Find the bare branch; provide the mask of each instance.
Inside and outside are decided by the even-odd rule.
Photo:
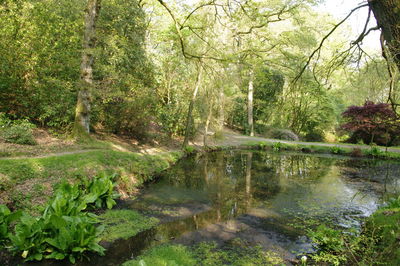
[[[369,5],[367,4],[363,4],[351,10],[347,16],[338,23],[334,25],[334,26],[327,35],[324,36],[321,41],[319,45],[311,54],[308,59],[306,63],[303,67],[299,73],[294,79],[291,83],[293,84],[297,82],[304,72],[309,65],[312,59],[316,53],[320,51],[324,43],[329,37],[329,36],[333,34],[337,28],[341,25],[357,10],[361,8],[366,7]]]

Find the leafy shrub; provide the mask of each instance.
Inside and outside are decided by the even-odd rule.
[[[317,245],[319,252],[310,256],[317,262],[327,262],[334,265],[340,265],[341,263],[346,261],[346,256],[344,255],[345,247],[345,241],[340,231],[330,228],[324,225],[320,225],[315,231],[311,230],[308,231],[308,234],[312,241]]]
[[[299,140],[299,138],[295,133],[288,129],[272,129],[267,133],[267,137],[284,140],[297,141]]]
[[[366,154],[372,156],[380,156],[385,153],[378,148],[379,147],[371,146],[371,148],[366,151]]]
[[[7,242],[9,234],[10,234],[9,230],[10,224],[20,218],[21,212],[16,212],[12,213],[5,205],[0,205],[0,250],[2,245],[3,245]]]
[[[343,154],[345,151],[341,148],[337,146],[333,146],[330,148],[331,152],[331,153],[336,154]]]
[[[83,189],[85,194],[82,200],[88,204],[92,208],[101,208],[106,207],[110,210],[116,203],[114,199],[118,198],[120,196],[114,192],[114,185],[113,181],[116,179],[117,175],[115,174],[111,175],[107,175],[103,173],[93,177],[91,180],[83,179]]]
[[[98,243],[100,239],[99,236],[103,229],[102,227],[96,227],[97,219],[92,215],[85,213],[80,213],[75,216],[59,215],[55,213],[50,214],[45,212],[41,217],[32,217],[26,214],[22,216],[19,222],[15,227],[15,233],[9,236],[12,244],[11,252],[20,253],[25,260],[42,260],[43,258],[52,259],[63,259],[67,257],[73,264],[77,258],[81,258],[84,251],[93,251],[103,255],[105,250]]]
[[[74,264],[77,258],[83,258],[85,251],[92,251],[103,255],[105,249],[98,244],[100,240],[100,236],[105,227],[96,225],[99,221],[96,215],[83,211],[89,208],[97,208],[104,207],[111,208],[116,204],[114,200],[117,196],[113,191],[114,187],[113,181],[116,175],[99,175],[88,181],[85,181],[72,185],[66,182],[61,184],[56,191],[54,196],[45,209],[42,215],[38,217],[33,217],[27,214],[12,213],[4,206],[0,205],[0,243],[10,240],[11,244],[10,250],[16,254],[20,254],[25,260],[60,259],[68,258]],[[14,233],[12,234],[8,231],[10,223],[18,220],[14,228]]]
[[[13,121],[7,118],[4,114],[0,114],[0,137],[4,139],[6,142],[18,144],[35,145],[36,142],[32,134],[32,130],[35,126],[27,120],[19,120]]]
[[[356,143],[361,140],[368,145],[373,142],[381,145],[394,145],[399,142],[400,129],[396,115],[388,104],[380,103],[375,104],[375,103],[368,101],[362,106],[351,106],[341,115],[348,121],[340,127],[351,134],[349,142]]]

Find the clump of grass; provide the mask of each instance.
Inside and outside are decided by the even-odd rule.
[[[105,229],[101,235],[102,240],[108,241],[110,242],[119,239],[127,239],[135,235],[140,232],[150,228],[157,224],[159,220],[153,217],[150,218],[142,215],[136,211],[132,210],[124,209],[119,210],[108,210],[103,214],[99,216],[99,218],[102,224],[105,225]]]

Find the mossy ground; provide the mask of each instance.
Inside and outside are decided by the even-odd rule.
[[[118,239],[127,239],[135,235],[140,232],[150,228],[157,224],[159,220],[153,217],[150,218],[142,215],[136,211],[132,210],[124,209],[118,210],[108,210],[104,213],[99,216],[101,223],[105,228],[101,236],[102,240],[106,241],[111,242]]]

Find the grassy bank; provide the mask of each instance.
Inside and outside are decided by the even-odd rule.
[[[365,157],[381,159],[400,159],[400,153],[397,152],[385,151],[381,147],[364,145],[361,150],[360,145],[354,145],[354,147],[347,147],[352,145],[345,145],[347,146],[342,148],[339,144],[334,146],[328,146],[308,144],[301,144],[282,142],[254,141],[247,141],[242,144],[238,145],[224,145],[207,147],[206,150],[211,151],[221,150],[242,149],[256,149],[261,150],[284,151],[295,151],[309,153],[316,153],[333,154],[350,156],[357,157]]]
[[[184,155],[180,152],[170,152],[160,153],[156,155],[146,155],[138,153],[109,150],[98,150],[82,153],[70,154],[40,158],[32,158],[0,160],[0,203],[6,204],[17,209],[31,209],[38,205],[43,204],[52,194],[52,192],[62,180],[66,179],[72,181],[82,178],[89,178],[101,172],[112,173],[116,173],[120,176],[117,181],[117,186],[118,190],[122,196],[127,196],[134,191],[137,187],[150,180],[157,174],[170,166]]]

